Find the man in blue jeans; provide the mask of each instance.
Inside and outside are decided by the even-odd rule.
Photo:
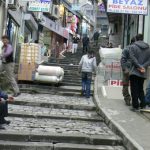
[[[87,54],[82,56],[82,57],[79,64],[79,72],[82,72],[82,95],[84,95],[87,97],[85,98],[90,98],[91,90],[91,89],[92,73],[95,72],[96,74],[96,70],[97,66],[96,63],[96,59],[94,55],[94,51],[89,50]]]

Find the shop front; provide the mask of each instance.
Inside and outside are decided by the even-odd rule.
[[[37,40],[38,34],[38,25],[35,20],[31,14],[25,14],[24,17],[25,22],[24,33],[24,38],[25,42],[24,40],[25,43],[31,42],[35,42]]]
[[[21,9],[19,9],[15,11],[9,10],[8,11],[7,22],[6,33],[10,39],[10,41],[14,49],[14,57],[16,61],[17,58],[16,57],[18,56],[19,44],[19,40],[18,40],[20,32],[22,20],[22,13]]]
[[[50,46],[47,48],[50,52],[51,51],[52,56],[56,57],[56,55],[62,51],[63,51],[64,43],[67,44],[67,40],[69,39],[69,35],[68,31],[64,28],[58,23],[55,22],[44,16],[43,17],[43,21],[39,24],[43,26],[43,28],[42,32],[46,38],[46,34],[48,34],[47,41],[47,46]]]

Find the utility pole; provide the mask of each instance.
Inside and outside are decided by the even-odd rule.
[[[5,0],[5,5],[4,10],[5,8],[4,13],[4,20],[3,31],[3,35],[7,34],[6,33],[7,25],[7,19],[8,15],[7,17],[8,11],[8,0]]]

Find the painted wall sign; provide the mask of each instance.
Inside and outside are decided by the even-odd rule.
[[[107,0],[107,12],[118,13],[131,14],[146,15],[148,14],[148,0]]]

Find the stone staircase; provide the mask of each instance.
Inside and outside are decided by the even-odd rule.
[[[87,99],[80,96],[81,88],[81,76],[78,72],[78,64],[80,59],[82,55],[80,49],[77,54],[66,53],[66,58],[62,60],[51,59],[46,65],[59,66],[63,67],[65,71],[65,76],[63,81],[60,86],[49,85],[34,83],[36,84],[20,84],[20,87],[23,92],[18,98],[16,98],[14,103],[9,104],[9,115],[8,119],[11,123],[5,130],[0,130],[0,150],[125,150],[123,143],[121,138],[108,128],[103,119],[97,112],[97,109],[93,101],[93,98]]]
[[[7,119],[11,121],[11,123],[9,126],[5,126],[6,128],[5,130],[1,130],[0,135],[0,150],[125,150],[122,144],[122,139],[110,130],[103,121],[103,118],[96,113],[96,108],[92,100],[92,98],[87,100],[87,99],[76,96],[63,96],[47,94],[23,94],[14,100],[16,101],[12,104],[9,104],[9,116]]]

